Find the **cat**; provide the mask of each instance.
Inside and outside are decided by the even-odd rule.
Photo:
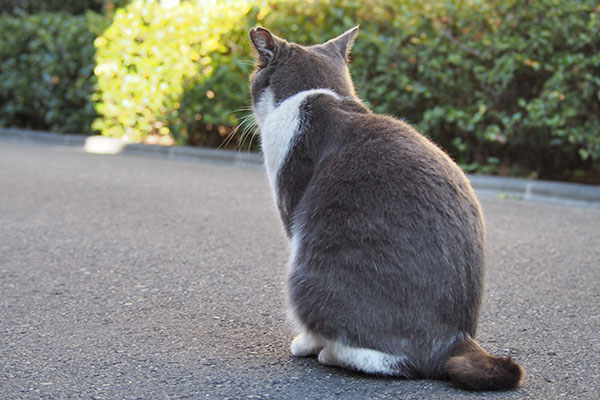
[[[520,386],[525,371],[509,357],[492,356],[480,347],[475,338],[483,287],[485,230],[480,206],[466,176],[447,154],[405,122],[371,112],[357,96],[348,69],[349,53],[358,32],[358,26],[323,44],[305,46],[289,42],[272,34],[269,30],[259,27],[249,32],[256,59],[255,71],[250,75],[253,112],[258,124],[266,171],[274,199],[290,243],[288,279],[289,313],[300,331],[291,343],[291,354],[301,357],[317,356],[320,363],[376,375],[447,380],[462,388],[472,390],[506,390]]]

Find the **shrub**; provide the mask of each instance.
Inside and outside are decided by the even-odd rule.
[[[250,114],[250,95],[248,78],[253,69],[253,62],[250,55],[250,44],[248,38],[249,29],[255,25],[260,11],[259,7],[253,7],[240,17],[232,28],[218,37],[220,45],[218,49],[209,53],[208,57],[212,60],[210,73],[196,75],[186,81],[179,108],[170,114],[169,124],[176,140],[180,143],[217,147],[237,147],[258,150],[258,142],[253,140],[250,120],[237,128]]]
[[[105,10],[111,12],[116,8],[125,6],[130,0],[73,0],[69,1],[61,0],[0,0],[0,13],[9,13],[13,14],[24,13],[31,14],[47,12],[64,12],[72,14],[84,14],[89,11],[101,12]]]
[[[289,40],[304,43],[323,42],[360,22],[361,32],[353,50],[351,70],[360,97],[377,112],[399,116],[414,124],[448,151],[466,171],[531,176],[553,179],[574,179],[600,181],[600,60],[598,32],[600,7],[592,1],[546,0],[534,2],[510,1],[421,2],[372,0],[368,1],[331,0],[314,2],[309,6],[303,1],[271,1],[268,8],[262,7],[260,15],[236,26],[237,30],[222,34],[220,55],[211,58],[215,73],[187,92],[181,103],[189,113],[179,114],[174,132],[184,132],[178,139],[206,144],[207,133],[216,126],[234,124],[235,111],[250,103],[244,77],[251,69],[240,60],[252,58],[248,52],[246,32],[255,20]],[[215,98],[207,99],[205,93],[216,93]]]
[[[116,12],[111,26],[95,40],[97,51],[97,64],[95,71],[99,84],[99,99],[96,110],[102,117],[96,120],[94,128],[109,136],[124,137],[130,140],[140,140],[150,135],[163,136],[171,134],[171,128],[167,121],[178,113],[185,84],[193,81],[199,83],[212,75],[215,69],[211,55],[223,47],[219,40],[221,34],[232,29],[236,23],[249,9],[248,3],[242,1],[220,2],[213,6],[200,2],[185,2],[176,7],[166,8],[160,4],[152,1],[136,0],[127,7]],[[225,112],[219,112],[219,117],[223,122],[232,123]],[[212,98],[210,94],[205,99],[208,104]],[[183,138],[186,131],[180,131]]]
[[[468,171],[600,182],[600,7],[595,0],[474,0],[456,1],[314,0],[310,1],[256,0],[207,2],[185,1],[175,8],[165,8],[156,1],[136,0],[115,12],[111,26],[101,34],[105,19],[94,14],[74,17],[63,14],[0,16],[0,74],[0,123],[65,131],[90,132],[89,121],[98,113],[92,128],[106,135],[141,140],[149,136],[170,136],[180,143],[219,146],[243,118],[250,103],[248,76],[253,67],[247,32],[257,23],[290,40],[310,44],[324,41],[360,23],[361,31],[352,53],[351,71],[360,97],[375,111],[402,117],[440,144]],[[127,4],[127,0],[103,2],[119,6]]]
[[[90,132],[92,120],[96,117],[92,101],[95,90],[93,40],[105,23],[104,18],[93,13],[77,16],[61,13],[56,14],[44,13],[34,15],[0,16],[0,77],[0,124],[66,132]]]
[[[29,14],[44,12],[65,12],[75,14],[82,14],[89,10],[100,12],[102,9],[104,0],[79,0],[75,1],[53,0],[0,0],[0,12],[12,13],[19,12],[31,13]]]
[[[599,7],[595,1],[563,0],[520,1],[508,0],[450,2],[444,1],[415,2],[403,1],[396,2],[332,0],[314,3],[320,7],[307,7],[301,2],[277,2],[263,23],[290,40],[311,43],[325,40],[360,22],[361,32],[354,48],[351,69],[359,94],[375,111],[404,117],[443,146],[466,170],[498,173],[522,174],[531,172],[542,178],[562,178],[579,174],[591,174],[590,178],[600,180],[600,38]]]

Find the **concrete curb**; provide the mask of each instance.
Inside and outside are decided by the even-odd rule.
[[[164,146],[140,144],[126,144],[122,153],[142,154],[146,155],[151,154],[164,157],[170,159],[191,159],[193,160],[204,159],[227,162],[234,165],[263,167],[263,159],[262,154],[255,153],[221,149],[222,150],[203,148],[198,148],[187,146]]]
[[[184,146],[165,146],[136,143],[127,143],[119,139],[99,136],[89,136],[77,134],[60,134],[49,132],[11,128],[0,128],[0,137],[7,137],[13,140],[82,147],[86,152],[98,154],[116,154],[120,153],[156,156],[171,159],[206,159],[225,162],[236,165],[245,166],[262,166],[263,162],[262,154],[229,150],[222,150]]]
[[[83,146],[88,136],[77,134],[62,134],[50,132],[13,128],[4,128],[0,127],[0,134],[2,137],[6,137],[22,141],[31,141],[59,145],[64,145]]]
[[[479,175],[469,175],[469,179],[479,195],[492,195],[496,197],[559,203],[600,208],[600,186],[538,180],[531,180],[519,178],[500,177]]]
[[[92,153],[109,154],[125,153],[159,157],[168,159],[211,160],[220,161],[235,165],[260,167],[263,163],[263,158],[261,154],[228,150],[220,150],[182,146],[163,146],[132,143],[125,143],[119,139],[71,134],[61,134],[39,131],[10,128],[0,128],[0,137],[10,138],[15,140],[83,147],[85,151]],[[600,186],[524,179],[478,175],[469,175],[472,184],[479,195],[546,202],[600,208]]]

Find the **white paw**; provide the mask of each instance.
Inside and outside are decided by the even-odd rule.
[[[303,332],[295,337],[292,342],[291,347],[291,353],[295,356],[299,357],[303,357],[314,356],[318,354],[322,347],[323,347],[318,339],[313,335],[307,332]]]
[[[329,366],[339,366],[339,364],[332,351],[330,346],[327,346],[320,351],[318,356],[318,360],[321,364]]]

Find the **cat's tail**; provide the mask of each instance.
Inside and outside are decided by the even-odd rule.
[[[458,339],[455,343],[452,349],[450,356],[445,363],[445,371],[449,380],[457,386],[463,389],[470,390],[507,390],[519,387],[526,374],[521,367],[509,357],[503,357],[490,355],[474,340],[469,336]]]

